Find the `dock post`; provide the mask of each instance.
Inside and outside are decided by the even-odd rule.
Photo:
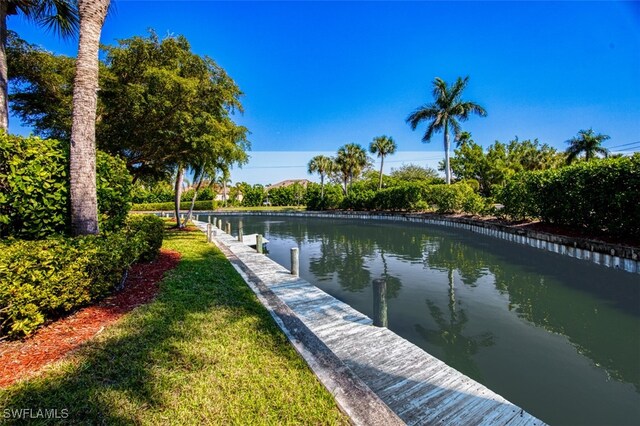
[[[226,233],[230,235],[231,235],[231,224],[232,223],[228,222],[226,224]]]
[[[373,325],[380,327],[387,327],[388,323],[387,302],[387,294],[386,296],[387,289],[386,280],[383,278],[373,280],[373,300],[374,310]]]
[[[263,237],[261,234],[257,234],[256,237],[256,249],[258,253],[263,253]]]
[[[212,230],[210,222],[208,225],[207,223],[207,242],[211,242],[211,238]]]
[[[243,229],[240,227],[238,230],[238,240],[239,242],[243,242]]]
[[[208,224],[211,224],[212,223],[211,218],[212,220],[211,216],[208,216]]]
[[[296,247],[290,249],[291,253],[291,275],[298,276],[299,276],[299,249]]]
[[[222,220],[220,219],[218,219],[218,229],[222,230]]]

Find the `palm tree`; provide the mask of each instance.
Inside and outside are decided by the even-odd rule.
[[[434,133],[443,131],[444,139],[446,183],[450,185],[451,181],[449,129],[453,131],[456,136],[462,132],[458,120],[466,121],[471,113],[486,117],[486,112],[483,107],[475,103],[461,100],[461,95],[469,80],[468,76],[463,79],[459,77],[453,85],[448,86],[446,82],[439,78],[435,78],[433,85],[433,95],[435,99],[434,103],[424,105],[416,109],[406,120],[414,131],[422,121],[429,121],[427,129],[422,139],[423,142],[429,142]]]
[[[370,162],[365,150],[358,144],[351,144],[346,144],[338,150],[336,159],[335,160],[337,170],[340,174],[343,185],[343,190],[346,197],[348,194],[348,188],[353,180],[358,178],[361,173]]]
[[[99,50],[100,35],[109,5],[110,0],[78,0],[79,24],[79,43],[74,84],[70,157],[70,189],[71,211],[71,227],[73,235],[98,234],[96,180],[96,158],[95,133],[98,82]]]
[[[8,131],[8,68],[5,50],[7,41],[7,29],[6,20],[8,16],[21,14],[31,21],[64,37],[69,37],[77,33],[79,22],[78,13],[73,0],[0,0],[0,129]]]
[[[579,157],[581,153],[584,153],[585,160],[589,161],[594,158],[599,154],[603,155],[605,157],[609,157],[609,151],[600,145],[605,141],[611,138],[607,135],[599,134],[595,134],[593,130],[589,129],[590,130],[580,130],[577,136],[566,141],[569,146],[566,151],[567,157],[567,164],[571,163]]]
[[[378,189],[380,190],[382,186],[384,160],[385,156],[391,154],[395,153],[397,147],[395,142],[392,137],[388,137],[384,134],[383,136],[375,137],[371,143],[369,147],[369,151],[373,154],[377,154],[381,159],[380,173],[379,180],[379,185]]]
[[[334,168],[334,162],[330,157],[319,155],[312,158],[308,164],[308,174],[318,173],[320,177],[321,183],[321,199],[325,198],[324,197],[324,180],[327,175],[331,174]]]

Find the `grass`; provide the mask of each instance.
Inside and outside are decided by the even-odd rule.
[[[347,424],[348,420],[337,408],[335,402],[291,346],[265,309],[219,250],[207,244],[201,232],[174,232],[166,233],[164,247],[182,252],[182,261],[162,282],[160,293],[155,301],[134,311],[62,362],[55,364],[42,375],[0,391],[0,417],[8,409],[67,409],[65,423],[108,424]]]

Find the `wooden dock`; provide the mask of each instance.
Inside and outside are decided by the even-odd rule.
[[[302,279],[291,275],[288,270],[229,235],[219,231],[214,241],[243,272],[245,279],[272,314],[287,336],[356,424],[394,424],[394,418],[383,411],[372,418],[366,407],[376,406],[364,389],[361,403],[366,409],[358,408],[358,401],[345,403],[342,399],[349,390],[336,390],[335,373],[317,368],[316,361],[310,361],[306,354],[324,346],[348,368],[347,376],[352,373],[368,387],[403,422],[410,425],[544,425],[544,423],[490,390],[442,362],[386,328],[373,326],[371,319]],[[303,349],[306,333],[318,338],[323,344],[309,343]],[[274,309],[280,302],[287,306]],[[199,222],[201,229],[205,230],[206,224]]]

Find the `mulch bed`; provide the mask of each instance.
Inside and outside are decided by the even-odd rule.
[[[162,249],[158,258],[152,262],[135,264],[130,270],[124,289],[117,293],[104,299],[97,304],[81,309],[70,315],[57,320],[38,330],[35,334],[21,341],[8,341],[0,342],[0,388],[6,387],[19,380],[32,376],[46,365],[62,358],[68,353],[77,348],[134,308],[151,301],[158,292],[158,284],[165,272],[176,267],[180,259],[180,253],[172,250]]]

